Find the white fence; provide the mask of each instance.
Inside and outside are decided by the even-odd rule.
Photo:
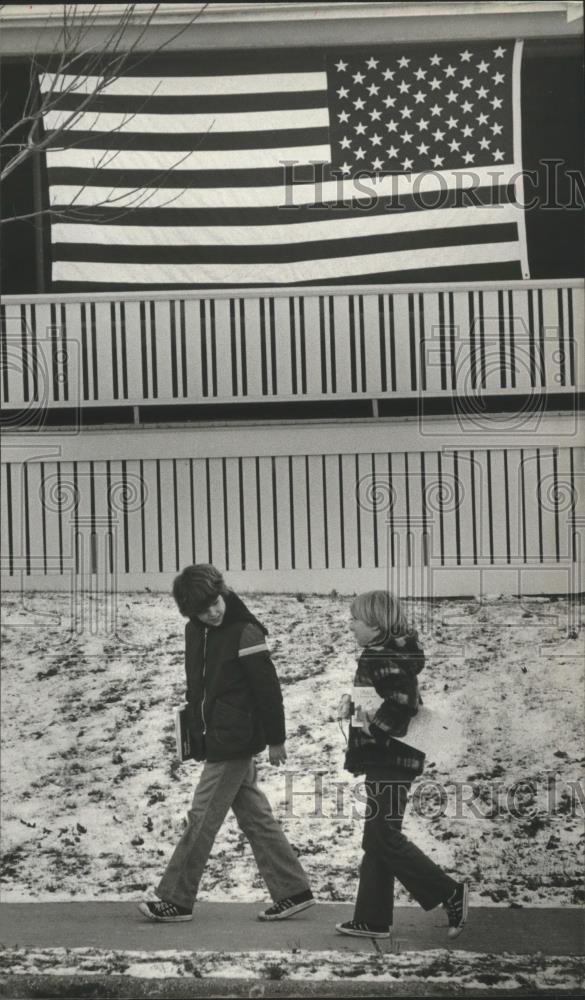
[[[276,292],[167,294],[8,299],[2,304],[2,387],[8,426],[2,456],[2,545],[5,588],[167,588],[176,572],[191,561],[215,561],[241,588],[327,591],[389,586],[412,596],[580,591],[583,461],[575,403],[585,327],[583,287],[574,281],[457,287],[313,289]],[[441,420],[421,406],[417,419],[394,417],[316,422],[177,426],[159,430],[106,428],[107,407],[207,403],[233,403],[364,399],[445,400],[456,396],[466,403]],[[57,434],[49,425],[33,431],[31,416],[103,406],[104,427],[89,431],[76,419]],[[518,404],[499,411],[497,401],[516,393]],[[552,395],[559,414],[549,411]]]
[[[414,421],[401,425],[375,421],[295,429],[279,427],[160,431],[131,430],[109,435],[94,431],[62,440],[55,458],[47,445],[45,457],[32,435],[5,450],[2,488],[5,585],[12,588],[67,587],[79,575],[123,589],[139,585],[167,588],[176,572],[192,561],[213,561],[244,585],[257,589],[353,591],[360,586],[391,585],[403,592],[427,596],[509,590],[522,593],[580,590],[583,465],[573,418],[542,418],[538,431],[511,447],[504,434],[491,445],[446,423],[426,430]]]

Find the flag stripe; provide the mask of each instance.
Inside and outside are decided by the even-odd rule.
[[[481,264],[466,264],[457,266],[457,281],[463,283],[475,283],[487,281],[516,281],[522,278],[520,265],[517,259],[509,261],[491,261]],[[405,270],[392,270],[392,283],[443,283],[452,280],[453,270],[451,265],[435,266],[431,262],[424,267]],[[349,280],[343,275],[329,279],[325,282],[319,277],[313,279],[288,281],[287,286],[306,286],[318,288],[323,285],[342,288]],[[359,277],[359,283],[375,286],[384,286],[388,284],[388,272],[384,270],[379,272],[371,271]],[[118,265],[117,281],[111,280],[107,282],[107,290],[114,292],[126,292],[135,289],[144,291],[145,285],[138,286],[129,281],[120,281],[120,269]],[[224,283],[208,281],[198,286],[191,280],[186,282],[177,281],[172,287],[177,290],[186,290],[196,287],[211,291],[224,288]],[[238,289],[278,288],[283,282],[262,281],[238,282]],[[79,281],[74,278],[70,280],[60,280],[55,282],[56,292],[74,292],[79,289]],[[83,287],[88,291],[104,292],[104,282],[83,280]],[[148,289],[165,291],[169,290],[169,282],[148,282]]]
[[[437,230],[363,236],[358,240],[345,238],[330,240],[321,238],[316,247],[313,242],[276,244],[266,245],[264,241],[238,246],[226,244],[155,245],[110,245],[105,255],[103,246],[90,243],[53,245],[55,254],[60,260],[100,261],[106,257],[109,262],[188,264],[218,264],[223,261],[230,264],[263,263],[280,263],[316,260],[332,257],[353,256],[357,250],[370,255],[381,252],[453,246],[460,246],[464,240],[475,244],[508,242],[516,245],[518,232],[516,224],[503,225],[443,228]]]
[[[326,127],[329,123],[327,107],[305,109],[292,109],[283,114],[282,110],[248,112],[196,114],[191,115],[173,114],[115,114],[96,112],[75,113],[67,111],[49,111],[44,116],[44,126],[47,131],[65,128],[69,131],[90,131],[94,130],[110,132],[123,129],[128,133],[159,132],[175,133],[216,131],[220,133],[292,128],[301,130],[303,126],[314,127]]]
[[[116,246],[160,246],[163,254],[169,247],[202,246],[241,246],[313,242],[318,240],[351,238],[426,230],[435,227],[435,219],[443,230],[454,228],[466,227],[501,226],[507,223],[517,224],[520,210],[515,204],[491,208],[459,208],[392,215],[388,213],[347,218],[342,220],[330,216],[318,221],[305,221],[291,224],[214,226],[186,226],[104,225],[57,223],[53,226],[52,237],[55,244],[71,243]]]
[[[151,76],[124,75],[105,83],[101,76],[44,73],[39,76],[39,83],[42,93],[52,91],[58,93],[71,89],[75,94],[93,95],[99,87],[99,93],[107,95],[132,95],[145,97],[227,95],[313,91],[323,91],[327,89],[327,75],[323,72],[292,73],[273,73],[240,73],[229,76],[199,76],[195,75],[179,76],[167,76],[157,79]],[[170,68],[165,63],[165,72]]]
[[[173,150],[182,152],[200,149],[207,150],[222,149],[233,150],[250,148],[251,137],[249,132],[219,133],[214,130],[207,132],[177,134],[163,132],[126,134],[118,131],[116,135],[116,144],[112,146],[111,133],[96,131],[79,131],[71,138],[75,148],[104,150],[110,148],[124,150]],[[287,129],[254,132],[254,148],[267,148],[277,146],[293,146],[301,138],[304,145],[326,145],[329,140],[327,128],[306,128],[299,136],[299,130]],[[57,149],[62,147],[62,136],[55,140]]]
[[[175,208],[173,199],[168,207],[152,208],[145,202],[139,212],[129,213],[116,209],[115,204],[108,207],[90,206],[71,209],[63,205],[64,216],[76,219],[78,223],[114,224],[121,220],[128,230],[153,227],[175,228],[204,226],[207,230],[223,226],[235,228],[259,225],[267,227],[285,225],[292,227],[306,223],[308,234],[312,229],[312,223],[322,221],[375,218],[380,215],[388,219],[391,227],[395,218],[408,220],[411,214],[422,211],[446,212],[452,209],[465,209],[470,207],[501,208],[514,204],[515,192],[513,185],[502,187],[484,187],[470,191],[453,189],[445,191],[440,200],[433,196],[423,197],[401,196],[399,200],[382,199],[369,210],[358,215],[354,203],[341,201],[322,204],[310,204],[286,209],[283,203],[272,207],[237,207]],[[172,199],[174,192],[168,191],[168,198]],[[54,226],[62,224],[55,221]]]
[[[99,150],[72,149],[47,151],[47,164],[49,168],[66,166],[79,169],[107,171],[111,168],[124,171],[154,170],[161,172],[185,170],[218,170],[224,168],[235,170],[260,169],[282,169],[285,163],[301,164],[324,163],[330,161],[329,145],[316,145],[279,148],[194,151],[185,153],[156,150],[146,151],[103,149]]]
[[[76,185],[50,185],[51,205],[102,205],[111,203],[120,208],[127,204],[136,207],[137,197],[136,187],[141,187],[141,204],[150,209],[167,205],[171,198],[174,209],[246,207],[254,208],[296,206],[329,203],[355,203],[358,209],[366,202],[368,195],[378,199],[436,197],[438,203],[449,190],[468,191],[471,198],[480,187],[508,185],[515,176],[514,164],[505,164],[492,168],[478,168],[473,171],[438,171],[413,178],[409,175],[394,175],[380,178],[377,182],[374,178],[326,181],[321,185],[308,183],[286,186],[282,170],[276,174],[274,184],[266,187],[252,186],[257,179],[253,176],[242,178],[242,186],[206,187],[175,191],[167,187],[142,187],[138,176],[126,178],[133,186],[114,187],[88,185],[85,177]]]
[[[221,112],[268,111],[323,107],[326,103],[327,97],[326,90],[320,89],[312,91],[270,92],[247,93],[241,96],[215,95],[192,96],[183,93],[172,96],[159,96],[158,90],[150,97],[125,95],[121,96],[111,96],[98,93],[92,96],[88,106],[87,97],[75,93],[65,93],[51,97],[51,109],[70,112],[80,110],[84,111],[135,114],[144,112],[146,104],[150,114],[183,114],[183,115]]]
[[[433,261],[427,248],[335,258],[281,263],[264,262],[260,264],[209,264],[196,266],[171,264],[127,264],[123,270],[129,283],[138,285],[161,284],[165,285],[184,284],[250,283],[258,285],[265,283],[305,283],[317,280],[328,281],[334,278],[355,278],[371,272],[385,273],[399,268],[403,271],[423,268]],[[517,243],[508,243],[441,247],[434,260],[444,267],[454,267],[464,264],[517,261]],[[53,271],[56,281],[77,281],[109,284],[120,278],[120,264],[112,263],[56,260]]]

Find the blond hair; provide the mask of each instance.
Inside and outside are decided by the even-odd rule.
[[[379,630],[381,641],[386,641],[390,638],[398,638],[413,634],[414,630],[409,626],[400,600],[390,592],[381,590],[374,590],[356,596],[352,602],[350,610],[354,617]]]

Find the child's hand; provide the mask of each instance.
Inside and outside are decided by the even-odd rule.
[[[374,712],[368,712],[364,710],[361,710],[360,715],[360,721],[362,730],[365,734],[369,736],[371,735],[370,726],[375,714]]]
[[[284,744],[280,745],[273,745],[269,746],[269,760],[271,765],[278,766],[285,763],[287,759],[287,756]]]
[[[344,694],[341,698],[337,710],[337,720],[345,720],[351,717],[351,696],[348,694]]]

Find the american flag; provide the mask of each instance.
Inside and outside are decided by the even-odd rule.
[[[47,156],[51,216],[52,282],[56,288],[218,287],[513,278],[529,277],[521,184],[521,41],[405,45],[384,49],[233,54],[152,59],[106,83],[95,77],[58,78],[47,72],[40,77],[41,93],[52,95],[43,126],[57,137]]]

